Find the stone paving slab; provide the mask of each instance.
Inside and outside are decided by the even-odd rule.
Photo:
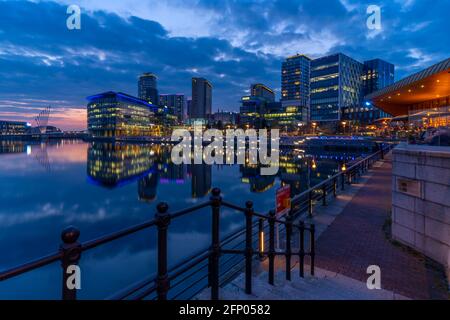
[[[392,167],[390,161],[390,154],[385,161],[380,161],[372,170],[372,174],[358,190],[339,214],[334,216],[333,222],[325,228],[321,227],[322,232],[318,237],[316,245],[316,265],[321,268],[337,272],[351,278],[365,282],[368,276],[366,270],[369,265],[378,265],[381,269],[381,282],[382,288],[416,299],[448,299],[448,292],[437,284],[434,276],[429,274],[435,272],[429,268],[424,257],[393,243],[387,236],[385,229],[387,221],[390,217],[391,205],[391,177]],[[332,215],[324,208],[317,216],[312,219],[315,223],[323,224],[324,219],[321,215]]]

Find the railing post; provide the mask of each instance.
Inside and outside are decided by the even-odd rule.
[[[380,157],[383,161],[384,157],[384,151],[382,143],[381,146],[380,153]]]
[[[264,258],[264,219],[260,217],[258,225],[259,243],[259,256],[260,260],[263,260]]]
[[[158,236],[157,243],[157,273],[158,273],[156,282],[157,290],[157,296],[158,300],[167,300],[167,294],[169,290],[170,286],[170,282],[168,278],[168,258],[167,233],[171,218],[169,213],[167,212],[169,208],[167,203],[162,202],[157,205],[157,212],[155,215]]]
[[[299,224],[300,224],[299,231],[299,247],[300,245],[299,252],[299,267],[300,277],[304,277],[304,258],[305,254],[304,247],[304,236],[305,226],[303,221],[300,221]]]
[[[247,201],[245,205],[246,207],[245,211],[246,221],[246,236],[245,259],[245,290],[246,294],[252,294],[252,263],[253,255],[252,235],[253,229],[252,231],[253,211],[253,201]]]
[[[269,219],[268,217],[269,225],[269,250],[268,254],[269,262],[269,284],[274,285],[274,269],[275,247],[275,212],[276,211],[272,210],[269,213]]]
[[[325,182],[322,188],[322,205],[325,206],[327,205],[326,198],[327,195],[326,190],[326,184]]]
[[[311,264],[311,268],[310,273],[311,271],[311,275],[314,275],[315,261],[315,225],[313,224],[311,224],[310,229],[310,250]]]
[[[341,176],[341,190],[345,190],[345,173],[342,173]]]
[[[308,213],[310,217],[312,216],[313,212],[313,204],[312,195],[312,191],[309,191],[308,194]]]
[[[291,249],[291,245],[292,227],[293,219],[290,212],[286,215],[285,222],[286,220],[286,250],[285,255],[286,265],[285,263],[286,271],[286,280],[290,281],[291,279],[291,256],[292,254]]]
[[[210,272],[211,298],[213,300],[219,300],[219,266],[220,244],[219,226],[220,212],[220,208],[222,199],[220,195],[221,191],[219,188],[214,188],[212,191],[212,196],[210,197],[212,209],[212,242],[210,250],[210,267],[209,274]]]
[[[63,242],[60,247],[60,250],[62,254],[61,262],[62,272],[62,300],[76,300],[77,289],[76,285],[80,280],[80,274],[74,277],[75,283],[68,283],[71,278],[68,278],[75,272],[80,272],[77,269],[79,260],[81,257],[81,244],[77,241],[81,232],[76,228],[71,226],[64,229],[61,234],[61,239]],[[71,266],[77,266],[72,270]]]

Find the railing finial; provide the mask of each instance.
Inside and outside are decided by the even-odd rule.
[[[250,201],[246,201],[245,205],[247,209],[249,209],[253,207],[253,202],[249,200]]]
[[[218,197],[220,196],[221,192],[220,188],[214,187],[216,188],[213,188],[211,192],[213,196]]]
[[[161,203],[158,203],[157,208],[156,206],[158,213],[163,214],[167,212],[169,207],[167,203],[163,202],[159,202]]]
[[[61,240],[66,244],[71,244],[75,243],[78,239],[80,235],[80,230],[73,226],[70,226],[66,228],[61,232]]]

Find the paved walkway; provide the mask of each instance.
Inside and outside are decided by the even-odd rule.
[[[316,265],[321,268],[338,273],[357,280],[365,282],[368,276],[366,270],[369,265],[378,265],[381,269],[381,288],[415,299],[448,299],[448,294],[439,281],[439,271],[433,270],[422,256],[411,252],[398,245],[394,245],[386,236],[386,232],[382,230],[390,216],[391,204],[391,172],[392,168],[389,155],[383,165],[372,168],[373,172],[364,186],[358,190],[356,194],[318,238],[316,249],[317,254]]]

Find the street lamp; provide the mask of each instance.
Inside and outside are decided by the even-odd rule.
[[[345,136],[345,131],[346,121],[342,121],[341,123],[343,126],[343,133]]]

